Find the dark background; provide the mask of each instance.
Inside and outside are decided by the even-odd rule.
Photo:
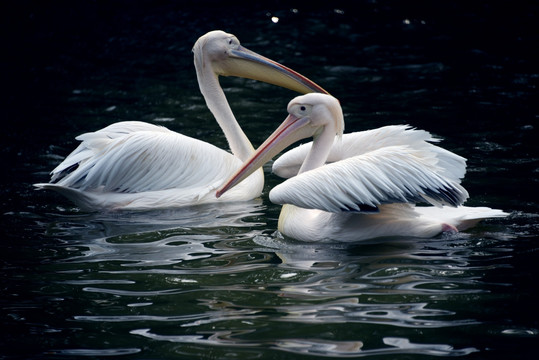
[[[212,29],[221,29],[234,33],[246,45],[309,76],[341,100],[348,117],[346,130],[351,131],[398,122],[428,129],[433,120],[432,112],[436,111],[436,128],[442,134],[465,146],[469,139],[468,128],[489,130],[493,142],[506,143],[509,130],[519,144],[509,143],[514,156],[525,155],[535,157],[537,102],[537,5],[532,2],[448,1],[365,1],[332,3],[318,6],[292,2],[272,1],[247,5],[242,2],[194,1],[14,1],[1,4],[1,30],[3,53],[0,62],[2,81],[1,105],[3,156],[6,163],[5,183],[22,181],[10,170],[53,144],[54,134],[65,133],[64,139],[72,140],[75,135],[120,120],[151,120],[155,113],[167,118],[175,109],[171,106],[165,107],[165,98],[183,102],[180,91],[198,92],[190,51],[191,46],[201,34]],[[87,97],[83,104],[73,104],[77,89],[110,88],[99,97]],[[160,97],[155,92],[145,97],[136,91],[149,79],[166,84]],[[133,107],[106,112],[108,102],[113,106],[119,96]],[[87,122],[74,121],[80,114],[86,114]],[[278,25],[270,21],[272,15],[279,17]]]
[[[199,92],[190,49],[199,36],[217,28],[235,34],[246,47],[303,73],[340,99],[345,115],[347,133],[392,124],[409,124],[429,131],[444,139],[442,146],[468,158],[468,171],[464,184],[471,194],[468,205],[500,208],[512,214],[458,240],[455,254],[474,286],[483,291],[479,295],[452,299],[451,305],[458,317],[479,317],[482,325],[463,334],[458,329],[436,332],[439,337],[480,349],[471,358],[534,358],[539,330],[536,292],[539,206],[537,196],[539,166],[537,127],[538,36],[539,6],[532,1],[336,1],[322,5],[280,1],[251,2],[191,1],[13,1],[0,4],[1,154],[3,169],[0,186],[1,242],[1,304],[2,335],[0,356],[27,354],[48,358],[47,349],[75,348],[91,334],[106,338],[118,333],[151,349],[146,339],[132,337],[110,324],[87,325],[82,335],[61,333],[56,337],[46,332],[49,328],[72,329],[80,325],[71,316],[86,311],[100,314],[101,309],[82,306],[93,295],[79,291],[80,303],[49,308],[51,297],[67,297],[77,286],[55,285],[60,270],[65,270],[64,259],[73,256],[68,247],[84,249],[93,243],[93,229],[129,227],[120,219],[86,215],[55,194],[33,190],[32,183],[48,181],[48,172],[78,144],[74,137],[118,121],[139,120],[160,123],[174,130],[227,147]],[[243,128],[256,147],[285,118],[286,103],[296,94],[267,85],[239,79],[221,79],[229,101]],[[265,227],[256,231],[274,231],[280,208],[268,202],[267,191],[280,180],[269,174],[263,198],[265,209],[258,219]],[[362,259],[357,253],[378,248],[358,248],[346,253],[345,259]],[[416,258],[438,254],[425,244]],[[423,330],[398,328],[404,335],[420,336]],[[96,266],[115,269],[115,261],[103,261]],[[80,271],[92,275],[93,265],[82,264]],[[241,250],[257,254],[251,241]],[[128,232],[126,241],[136,243],[137,237]],[[397,258],[397,266],[404,266],[409,259]]]

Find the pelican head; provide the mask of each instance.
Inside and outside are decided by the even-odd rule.
[[[299,96],[290,101],[287,109],[289,114],[282,124],[277,128],[255,152],[250,158],[246,160],[240,169],[226,181],[224,185],[217,191],[216,196],[219,197],[228,190],[240,182],[266,163],[288,146],[302,139],[310,137],[314,138],[312,149],[300,169],[300,173],[324,165],[334,140],[335,136],[342,136],[344,129],[344,120],[342,110],[338,100],[331,95],[316,93],[311,93]]]
[[[215,76],[235,76],[257,80],[283,87],[305,94],[312,92],[328,93],[324,89],[304,76],[281,64],[258,54],[240,45],[239,40],[233,35],[219,30],[215,30],[207,33],[198,39],[193,48],[195,66],[200,78],[203,78],[203,74],[207,74],[206,69],[210,68]]]

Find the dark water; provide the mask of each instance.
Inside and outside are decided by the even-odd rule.
[[[359,1],[357,10],[334,2],[331,6],[307,7],[276,1],[250,7],[218,6],[218,2],[122,2],[82,1],[51,4],[26,1],[2,6],[2,157],[4,166],[1,191],[0,359],[70,359],[75,358],[172,359],[294,359],[329,357],[396,359],[460,357],[468,359],[532,359],[537,352],[539,333],[537,303],[538,221],[537,82],[538,6],[512,2],[497,6],[484,1],[466,3]],[[217,28],[236,34],[245,46],[296,69],[319,83],[342,101],[348,132],[395,124],[407,124],[427,130],[444,139],[443,146],[469,159],[465,186],[471,195],[468,205],[498,207],[512,214],[507,218],[487,221],[466,233],[450,236],[351,244],[303,244],[275,234],[279,207],[268,202],[267,191],[281,180],[267,172],[267,184],[262,198],[248,203],[145,212],[85,214],[55,194],[34,191],[31,184],[48,180],[48,172],[76,146],[75,136],[125,119],[154,122],[223,147],[227,146],[198,91],[190,49],[200,35]],[[256,82],[233,78],[221,80],[230,103],[250,139],[257,145],[284,119],[292,92]]]

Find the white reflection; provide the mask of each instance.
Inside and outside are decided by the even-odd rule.
[[[274,348],[290,352],[314,355],[330,356],[335,357],[360,355],[359,354],[363,345],[363,341],[335,341],[316,339],[288,339],[284,340],[279,340],[275,342]]]
[[[480,350],[473,348],[466,348],[458,350],[454,349],[452,346],[441,344],[425,344],[411,343],[408,339],[404,338],[390,337],[384,337],[383,340],[384,344],[396,347],[399,353],[404,353],[402,352],[417,354],[423,354],[435,356],[445,356],[449,355],[454,356],[463,356]]]
[[[359,340],[345,341],[338,341],[316,338],[303,339],[299,338],[279,338],[272,340],[252,340],[255,330],[232,330],[210,331],[193,335],[161,335],[153,332],[147,328],[130,330],[131,334],[137,335],[157,341],[191,344],[199,344],[209,346],[218,346],[235,347],[237,352],[241,349],[252,349],[269,348],[293,353],[340,358],[346,358],[354,356],[362,356],[408,354],[439,356],[462,356],[479,351],[473,348],[454,349],[451,345],[441,344],[424,344],[412,343],[406,338],[387,337],[383,338],[383,342],[390,347],[371,348],[363,351],[364,342]],[[249,340],[240,338],[244,335],[249,335]]]
[[[49,234],[59,238],[65,237],[71,241],[78,239],[94,239],[104,237],[132,235],[139,236],[143,233],[149,234],[171,229],[182,229],[186,232],[205,233],[204,229],[212,229],[224,227],[242,228],[246,227],[261,226],[265,224],[264,220],[261,221],[265,206],[260,198],[248,202],[226,203],[215,205],[210,204],[172,209],[160,209],[148,211],[119,211],[88,213],[68,213],[50,214],[44,222],[43,226]]]

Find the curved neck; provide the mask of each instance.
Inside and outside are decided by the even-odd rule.
[[[327,125],[323,128],[322,132],[314,136],[313,143],[311,149],[307,155],[299,171],[301,173],[317,168],[325,164],[329,155],[331,149],[333,145],[336,135],[334,126]]]
[[[199,65],[195,60],[195,66],[200,90],[205,99],[206,103],[222,130],[227,140],[232,153],[242,161],[246,161],[255,150],[236,120],[228,103],[225,95],[219,83],[218,76],[210,66]]]

